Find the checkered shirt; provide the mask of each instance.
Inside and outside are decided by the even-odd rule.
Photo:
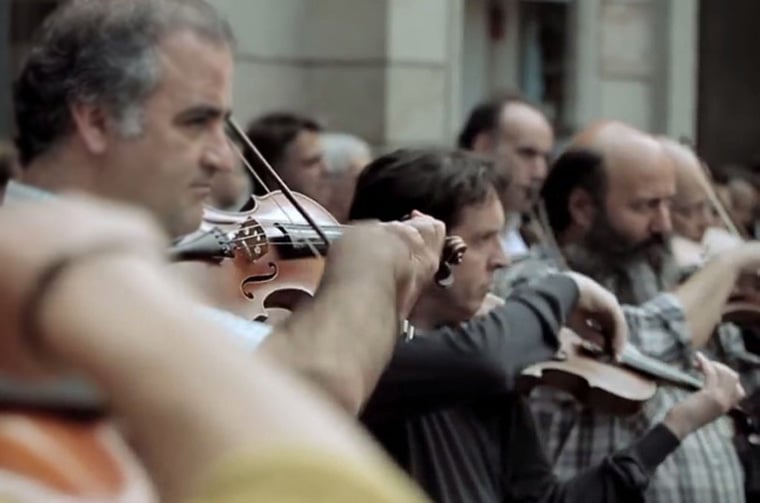
[[[598,463],[613,452],[626,447],[663,419],[668,410],[690,393],[674,386],[661,385],[653,398],[637,414],[621,417],[602,413],[583,407],[567,394],[548,388],[533,390],[531,406],[544,439],[547,452],[555,464],[555,473],[561,478],[568,478]],[[677,450],[662,463],[655,473],[646,494],[646,501],[656,503],[741,503],[745,501],[742,468],[732,443],[733,427],[729,418],[724,417],[688,436]],[[699,375],[691,366],[693,352],[682,306],[675,296],[663,292],[641,306],[624,306],[631,343],[648,355],[670,363],[693,375]],[[705,349],[706,356],[722,361],[740,372],[747,391],[756,389],[760,383],[760,358],[746,351],[740,333],[736,327],[724,323]],[[560,268],[548,253],[537,250],[529,257],[498,273],[494,285],[494,293],[506,296],[513,287],[531,282]]]

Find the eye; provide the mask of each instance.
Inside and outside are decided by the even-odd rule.
[[[194,116],[192,117],[188,117],[184,122],[185,125],[192,127],[202,127],[206,125],[210,122],[210,116]]]

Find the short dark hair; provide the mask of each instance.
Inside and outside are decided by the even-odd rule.
[[[70,0],[57,9],[45,21],[38,32],[36,41],[14,85],[15,118],[18,131],[16,142],[22,166],[48,150],[73,130],[73,121],[69,109],[73,103],[95,103],[103,105],[125,135],[136,136],[142,132],[141,104],[155,90],[161,79],[159,61],[154,49],[164,36],[182,29],[188,29],[216,43],[234,46],[234,39],[230,25],[204,0]]]
[[[0,140],[0,189],[16,174],[17,162],[17,154],[12,144],[4,140]]]
[[[607,175],[604,168],[603,157],[595,151],[584,148],[571,148],[560,155],[552,166],[542,188],[541,194],[551,229],[557,234],[566,230],[571,225],[571,219],[569,211],[569,201],[570,195],[574,189],[579,188],[585,189],[598,205],[602,204],[607,188]]]
[[[458,137],[457,144],[460,149],[469,150],[473,150],[476,138],[481,134],[486,133],[491,134],[497,129],[499,117],[502,111],[507,104],[516,103],[522,103],[527,105],[534,106],[528,100],[518,93],[509,91],[497,94],[484,101],[477,104],[470,112],[463,128]]]
[[[491,161],[462,150],[425,148],[421,149],[401,149],[377,158],[368,165],[359,176],[349,216],[351,220],[370,219],[389,221],[402,219],[416,209],[442,221],[449,227],[456,225],[463,209],[468,206],[484,202],[492,191],[498,191],[501,180]]]
[[[323,129],[318,121],[309,117],[295,113],[285,111],[268,113],[252,121],[249,125],[247,131],[247,136],[269,163],[274,167],[283,159],[286,149],[302,131],[319,132]],[[258,164],[258,160],[253,158],[250,152],[246,151],[246,158],[254,164]]]

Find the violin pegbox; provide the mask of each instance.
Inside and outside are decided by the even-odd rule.
[[[264,227],[255,219],[250,217],[240,224],[240,228],[234,232],[232,239],[235,251],[241,253],[250,262],[255,262],[268,253],[269,249],[269,242]]]

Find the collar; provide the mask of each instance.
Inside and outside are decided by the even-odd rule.
[[[5,193],[4,203],[9,204],[27,201],[41,201],[54,199],[57,197],[52,193],[11,179],[6,186]]]

